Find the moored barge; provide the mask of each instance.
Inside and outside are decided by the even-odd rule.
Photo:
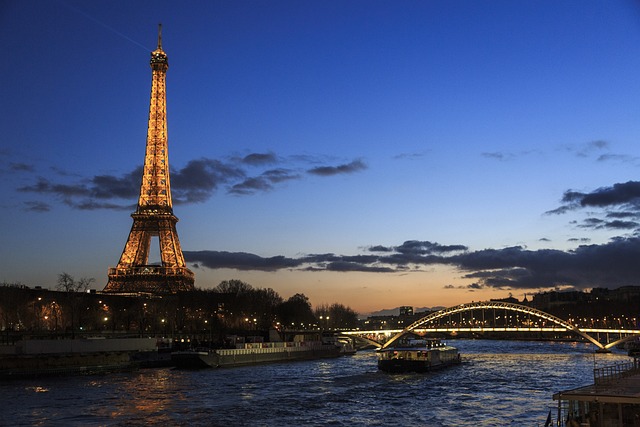
[[[349,353],[343,344],[337,342],[304,341],[300,342],[276,342],[240,344],[234,349],[212,349],[200,348],[192,350],[173,352],[171,355],[172,361],[177,368],[190,369],[233,367],[268,363],[338,357]]]

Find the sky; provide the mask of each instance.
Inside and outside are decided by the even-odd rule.
[[[117,265],[130,229],[141,182],[151,85],[150,52],[156,48],[158,23],[162,23],[162,45],[169,59],[167,99],[171,185],[179,239],[198,288],[212,288],[223,280],[239,279],[257,288],[272,288],[284,298],[303,292],[314,306],[338,302],[364,313],[401,306],[449,306],[511,295],[519,299],[544,291],[640,285],[640,1],[423,0],[196,1],[0,0],[0,282],[55,288],[59,273],[95,279],[94,288],[101,290],[107,282],[107,268]],[[150,262],[159,261],[159,248],[153,247]]]

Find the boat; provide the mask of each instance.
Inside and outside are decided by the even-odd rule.
[[[377,355],[379,370],[386,372],[398,373],[407,372],[425,372],[453,365],[459,364],[461,360],[460,354],[456,348],[448,345],[437,338],[426,338],[414,333],[406,333],[395,341],[393,346],[380,348],[376,351]]]
[[[344,346],[334,342],[312,341],[301,341],[297,342],[239,343],[236,348],[226,349],[218,349],[198,348],[171,353],[171,359],[176,368],[185,369],[220,368],[242,366],[268,363],[338,357],[346,354]]]
[[[558,401],[557,426],[562,427],[586,426],[597,427],[620,426],[637,426],[640,418],[640,359],[635,358],[629,361],[607,366],[598,367],[593,370],[593,384],[559,392],[553,395],[553,400]]]

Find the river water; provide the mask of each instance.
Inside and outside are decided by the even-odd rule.
[[[552,400],[552,393],[592,383],[594,365],[603,366],[627,360],[626,354],[594,355],[595,346],[575,343],[512,341],[457,340],[448,342],[459,348],[464,359],[461,365],[425,374],[388,374],[378,371],[374,351],[367,351],[342,358],[201,371],[182,371],[164,368],[106,375],[18,380],[0,382],[0,426],[138,426],[149,425],[178,426],[383,426],[392,425],[417,426],[543,426],[550,409],[555,420],[557,403]]]

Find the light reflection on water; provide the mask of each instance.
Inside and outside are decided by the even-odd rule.
[[[591,383],[594,362],[601,366],[627,359],[623,354],[595,355],[591,345],[568,343],[458,340],[452,342],[463,354],[463,365],[432,373],[391,375],[377,371],[374,352],[365,352],[345,358],[204,371],[181,371],[166,369],[154,369],[100,376],[39,379],[0,383],[0,425],[95,426],[145,425],[234,426],[272,426],[293,425],[380,426],[390,424],[424,426],[530,426],[543,425],[549,410],[555,410],[552,393]]]

